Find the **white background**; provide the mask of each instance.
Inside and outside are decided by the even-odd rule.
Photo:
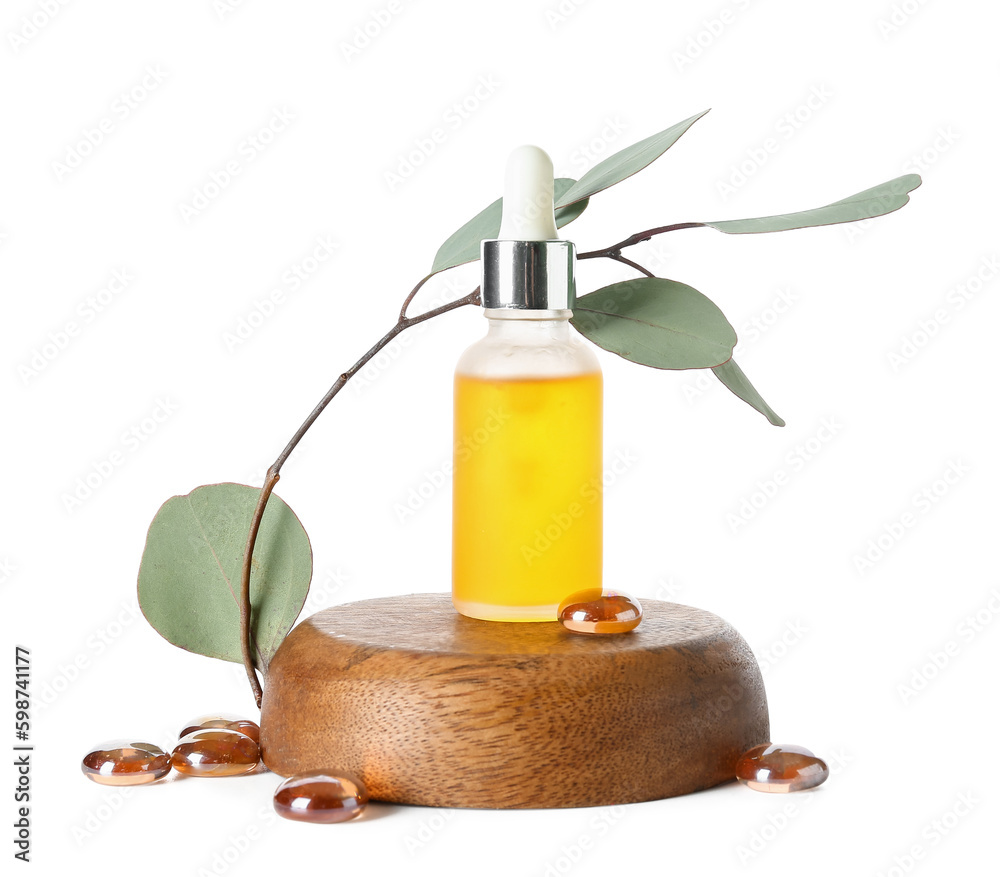
[[[722,0],[478,4],[448,0],[384,2],[67,2],[50,18],[42,1],[9,0],[1,12],[0,256],[4,488],[0,545],[3,646],[12,687],[14,643],[30,647],[33,661],[33,871],[41,874],[271,874],[307,868],[417,874],[937,874],[977,873],[996,819],[995,699],[1000,588],[996,568],[996,304],[997,8],[989,2]],[[130,735],[170,744],[182,721],[208,711],[256,712],[240,668],[172,648],[137,615],[134,584],[147,526],[163,500],[207,482],[261,480],[264,470],[329,384],[393,323],[399,304],[450,232],[499,195],[507,152],[526,141],[546,148],[560,173],[577,177],[600,158],[708,107],[714,109],[644,173],[600,194],[565,234],[587,251],[661,223],[755,216],[820,206],[909,171],[925,178],[905,209],[858,229],[842,226],[742,238],[704,230],[677,232],[631,250],[632,257],[711,296],[742,335],[739,363],[789,426],[778,430],[703,373],[646,370],[605,353],[607,462],[623,451],[635,460],[606,492],[606,582],[641,596],[689,603],[722,614],[746,637],[763,664],[774,740],[801,744],[828,758],[835,774],[817,793],[777,798],[732,785],[683,798],[610,809],[533,812],[452,812],[374,804],[361,822],[326,828],[277,821],[269,809],[276,776],[166,783],[123,794],[85,781],[78,761],[95,742]],[[486,326],[469,307],[432,322],[335,401],[285,468],[279,489],[310,532],[316,565],[309,612],[341,601],[449,588],[449,487],[446,480],[414,515],[399,516],[412,490],[428,493],[450,455],[451,369]],[[471,265],[427,284],[426,306],[475,287]],[[633,275],[625,266],[585,262],[578,271],[581,292]],[[297,290],[281,281],[324,240],[335,250]],[[225,342],[274,289],[285,297],[240,345]],[[232,159],[240,170],[193,218],[183,210]],[[291,117],[263,151],[247,145],[276,113]],[[130,280],[97,314],[88,304],[118,272]],[[2,792],[3,825],[14,821],[12,792]],[[61,348],[51,346],[72,321],[80,331]],[[11,706],[0,739],[14,745]],[[108,120],[95,148],[85,137]],[[419,151],[435,127],[443,141]],[[138,94],[126,115],[120,94]]]

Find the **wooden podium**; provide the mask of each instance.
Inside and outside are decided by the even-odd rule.
[[[373,800],[444,807],[487,808],[539,808],[614,805],[686,794],[734,779],[734,765],[741,752],[770,739],[765,689],[754,656],[739,634],[718,616],[693,607],[645,599],[641,626],[627,634],[591,636],[570,633],[557,623],[499,623],[469,619],[456,613],[447,594],[433,593],[359,601],[321,611],[294,628],[269,666],[262,706],[261,745],[265,765],[284,776],[314,769],[343,769],[362,778]]]

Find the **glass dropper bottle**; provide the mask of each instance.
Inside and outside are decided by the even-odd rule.
[[[514,149],[506,167],[502,221],[498,239],[482,241],[482,297],[488,328],[486,336],[463,352],[455,373],[453,533],[453,604],[462,615],[493,621],[555,621],[561,599],[577,590],[602,587],[602,375],[595,355],[569,326],[575,294],[575,244],[559,239],[554,217],[552,161],[544,151],[532,145]]]

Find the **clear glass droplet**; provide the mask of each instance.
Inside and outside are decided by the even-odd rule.
[[[279,785],[274,795],[274,808],[279,815],[291,820],[325,824],[342,822],[355,818],[364,810],[368,800],[367,792],[362,782],[351,774],[340,771],[324,771],[320,770],[297,775],[287,779]]]
[[[739,782],[756,791],[776,793],[794,792],[815,787],[823,783],[829,777],[829,770],[825,762],[806,748],[790,744],[765,743],[748,750],[737,760],[736,775]]]
[[[218,713],[201,716],[187,722],[177,737],[183,737],[198,730],[209,728],[218,728],[236,731],[244,734],[259,744],[259,738],[260,730],[258,724],[248,719],[232,714]]]
[[[560,604],[558,611],[558,619],[566,629],[576,633],[597,634],[607,634],[624,633],[632,630],[638,626],[642,617],[642,608],[638,601],[626,594],[617,590],[591,588],[575,592],[564,599]]]
[[[157,746],[149,743],[124,740],[115,740],[94,748],[82,760],[82,771],[90,779],[100,784],[121,786],[146,784],[153,782],[167,774],[171,768],[170,756]]]
[[[246,774],[255,770],[260,760],[259,746],[247,735],[232,730],[208,728],[195,731],[181,738],[172,751],[171,762],[174,769],[186,775],[204,777],[219,777]]]

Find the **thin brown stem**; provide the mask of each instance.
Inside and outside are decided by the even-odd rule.
[[[420,280],[407,296],[402,305],[399,316],[400,321],[406,319],[406,312],[413,299],[426,282],[435,275],[433,273],[426,276]]]
[[[265,508],[274,486],[280,477],[273,465],[267,473],[264,485],[261,491],[251,524],[245,549],[241,581],[240,600],[240,619],[241,649],[243,661],[257,706],[261,706],[262,690],[254,668],[251,634],[250,572],[253,550]]]
[[[648,240],[657,235],[673,231],[701,227],[705,227],[705,223],[695,222],[687,222],[659,227],[636,233],[617,243],[605,248],[578,254],[577,259],[583,259],[605,257],[615,258],[620,255],[620,251],[625,247],[629,247]]]
[[[322,412],[348,381],[399,334],[412,326],[463,306],[481,303],[479,287],[465,297],[443,305],[414,317],[406,317],[406,310],[415,295],[431,275],[427,275],[410,293],[404,303],[396,324],[349,369],[341,374],[299,428],[269,469],[252,518],[242,564],[240,599],[240,631],[243,662],[258,709],[261,705],[263,694],[253,660],[250,590],[250,581],[253,553],[258,532],[269,498],[280,476],[280,469],[305,434]]]
[[[627,265],[641,272],[646,276],[651,278],[656,276],[654,274],[643,266],[619,254],[615,255],[610,255],[607,257]]]

